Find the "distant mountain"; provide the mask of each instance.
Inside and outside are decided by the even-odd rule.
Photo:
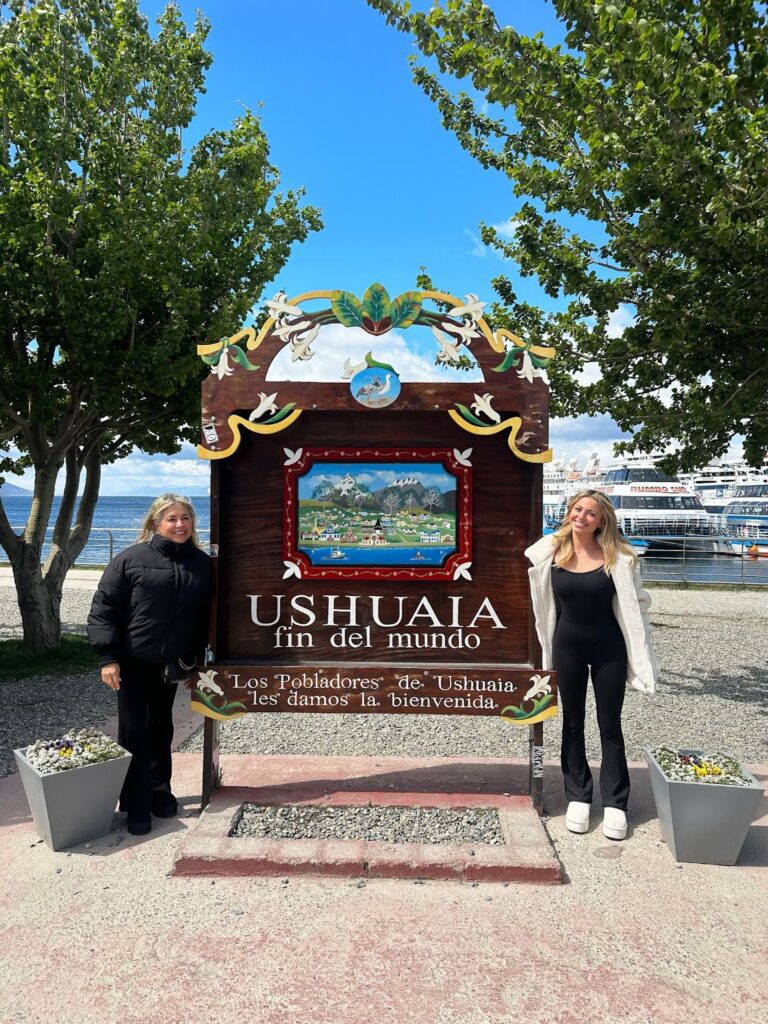
[[[8,482],[0,484],[0,497],[32,497],[33,492],[30,490]]]

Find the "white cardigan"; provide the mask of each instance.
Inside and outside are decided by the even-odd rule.
[[[634,689],[653,694],[658,676],[658,666],[650,637],[651,629],[648,613],[651,606],[651,597],[643,587],[639,570],[627,555],[619,552],[611,574],[616,592],[612,601],[613,611],[625,639],[628,667],[627,681]],[[536,629],[542,649],[543,669],[552,669],[552,644],[556,623],[556,607],[551,582],[551,571],[554,555],[554,543],[550,535],[546,535],[526,550],[525,555],[533,564],[528,571]]]

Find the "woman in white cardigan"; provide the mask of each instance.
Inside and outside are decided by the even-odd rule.
[[[621,840],[626,836],[629,777],[621,728],[621,716],[626,682],[644,692],[653,693],[658,669],[650,638],[649,608],[652,600],[643,588],[635,554],[619,534],[614,509],[606,495],[596,490],[582,490],[570,500],[565,520],[554,534],[545,536],[524,552],[533,565],[529,572],[533,611],[543,657],[542,667],[557,671],[563,729],[561,761],[568,804],[565,823],[570,832],[587,833],[594,786],[585,751],[584,728],[588,675],[592,677],[602,749],[600,788],[604,812],[603,831],[607,838]]]

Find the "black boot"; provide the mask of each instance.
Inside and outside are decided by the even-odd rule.
[[[162,818],[169,818],[175,816],[178,811],[178,804],[176,798],[169,789],[160,788],[153,791],[152,798],[152,813],[156,816]]]

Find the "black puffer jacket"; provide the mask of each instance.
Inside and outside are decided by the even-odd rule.
[[[211,573],[209,555],[195,547],[191,538],[180,545],[155,533],[149,541],[133,545],[113,558],[102,577],[92,603],[87,625],[88,640],[100,655],[100,663],[119,662],[126,656],[157,664],[168,664],[182,657],[186,662],[202,653],[206,642]]]

